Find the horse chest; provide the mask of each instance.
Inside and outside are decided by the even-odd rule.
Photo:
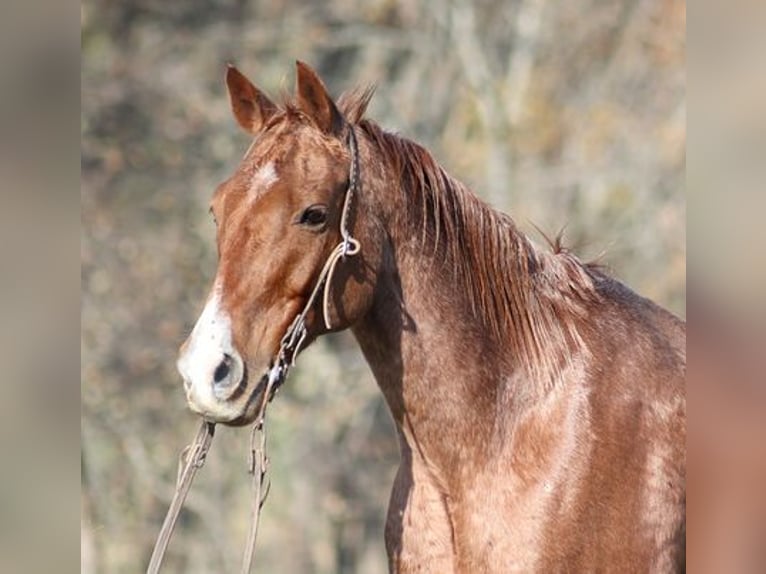
[[[555,492],[549,483],[543,483],[534,491],[524,491],[497,487],[497,477],[478,477],[474,486],[456,497],[447,496],[438,487],[423,465],[405,460],[399,470],[392,494],[386,529],[386,539],[391,571],[400,574],[435,572],[447,574],[466,574],[478,572],[529,572],[534,570],[544,549],[540,544],[546,524],[546,510]]]

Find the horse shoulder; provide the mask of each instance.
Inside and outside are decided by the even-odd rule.
[[[652,565],[652,571],[671,572],[679,570],[683,561],[685,530],[686,403],[685,394],[686,350],[685,324],[670,313],[614,280],[601,287],[602,303],[593,312],[584,338],[591,357],[586,383],[589,400],[589,434],[591,443],[587,474],[575,507],[582,509],[569,530],[573,546],[585,549],[577,552],[579,564],[586,570],[598,563]],[[589,529],[577,531],[583,519],[590,525]]]
[[[439,486],[430,471],[419,457],[414,457],[406,441],[401,437],[402,458],[392,489],[385,529],[385,539],[390,571],[405,574],[437,572],[445,574],[455,574],[455,556],[454,537],[446,492]]]

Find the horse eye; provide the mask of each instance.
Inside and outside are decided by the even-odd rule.
[[[317,227],[323,225],[327,220],[327,209],[325,205],[316,204],[305,209],[302,213],[298,221],[299,224],[306,225],[312,227]]]

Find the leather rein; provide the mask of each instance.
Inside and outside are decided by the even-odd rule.
[[[261,509],[268,493],[269,485],[266,481],[268,465],[265,422],[266,408],[284,382],[308,336],[306,317],[323,289],[322,312],[325,328],[331,330],[329,307],[329,289],[338,261],[346,257],[358,254],[361,248],[360,242],[353,238],[348,227],[352,201],[360,187],[360,170],[357,140],[353,126],[349,125],[347,143],[350,153],[349,183],[344,198],[339,228],[341,240],[328,257],[317,279],[313,289],[303,309],[295,318],[283,336],[274,364],[268,372],[263,398],[253,425],[250,439],[248,472],[252,477],[251,517],[241,570],[242,574],[248,574],[251,569]],[[175,491],[154,547],[146,574],[158,573],[179,515],[196,473],[204,464],[214,436],[215,424],[203,419],[192,443],[183,449],[179,458],[179,468]]]

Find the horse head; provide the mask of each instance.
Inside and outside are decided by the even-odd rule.
[[[250,423],[256,416],[270,376],[278,361],[284,338],[292,326],[301,340],[290,352],[294,354],[324,332],[346,329],[364,314],[372,302],[376,261],[380,259],[381,238],[376,225],[357,209],[360,159],[353,124],[365,110],[357,108],[348,121],[315,71],[298,61],[295,99],[279,107],[232,65],[225,77],[232,111],[239,125],[255,139],[233,175],[217,187],[209,207],[217,227],[218,268],[207,301],[194,329],[181,348],[178,363],[190,408],[209,420],[237,425]],[[349,235],[353,232],[365,246],[359,253],[359,243]]]

